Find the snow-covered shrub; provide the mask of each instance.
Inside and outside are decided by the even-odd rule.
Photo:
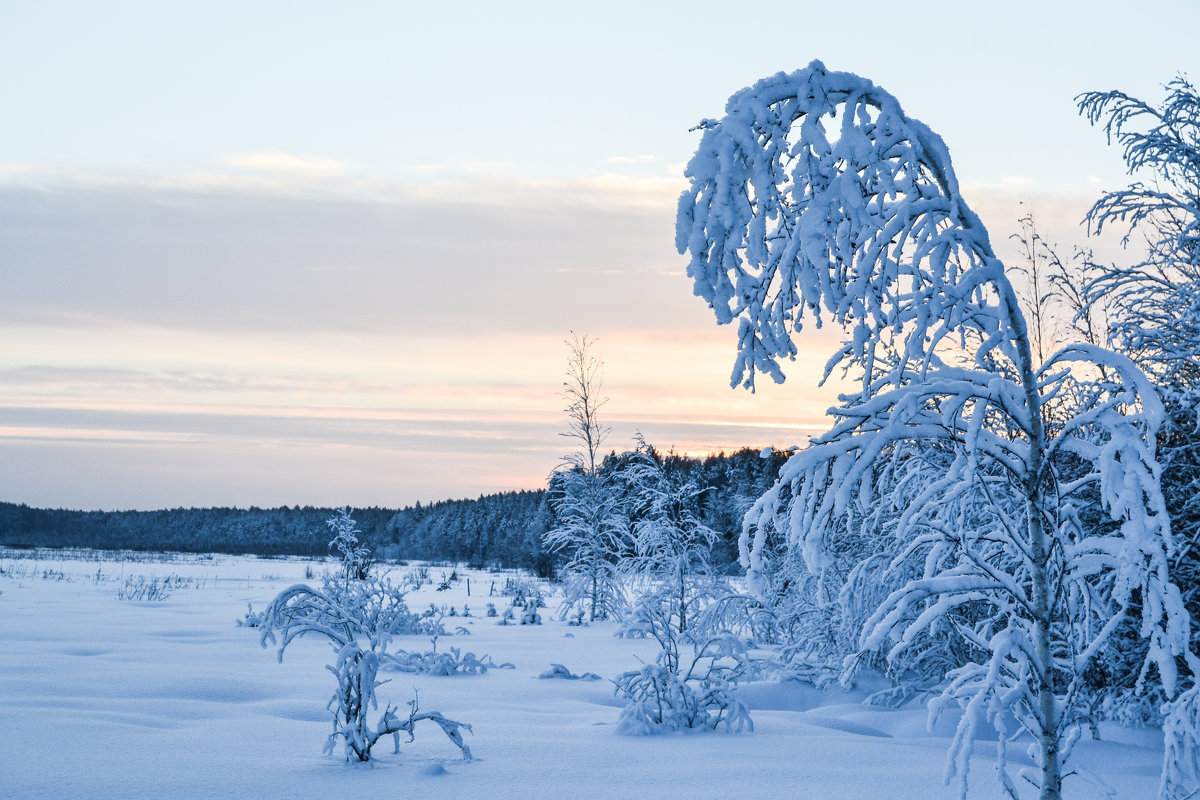
[[[256,628],[261,626],[262,620],[262,612],[253,612],[252,603],[248,602],[246,615],[236,621],[236,625],[240,627],[249,627]]]
[[[437,632],[442,633],[440,612],[435,615],[412,613],[405,600],[406,592],[404,587],[394,585],[388,577],[347,578],[342,574],[327,575],[322,585],[322,593],[333,599],[349,614],[353,615],[364,628],[384,632],[390,635],[431,635]]]
[[[672,657],[672,650],[664,648],[655,662],[616,677],[616,694],[628,700],[619,717],[618,730],[623,733],[644,735],[690,729],[726,730],[730,732],[753,731],[753,726],[747,707],[733,694],[738,681],[747,675],[748,659],[744,645],[737,637],[727,634],[696,644],[690,657],[681,662]]]
[[[540,590],[535,588],[531,594],[526,599],[525,606],[520,618],[520,625],[540,625],[542,622],[538,609],[546,606]]]
[[[526,576],[510,577],[506,578],[505,584],[501,591],[501,595],[512,597],[511,604],[516,607],[526,608],[530,602],[534,602],[537,607],[545,607],[545,603],[541,583],[532,577]]]
[[[731,587],[714,595],[712,600],[697,617],[695,626],[698,630],[706,632],[727,631],[743,637],[749,645],[777,645],[781,640],[776,612],[757,597],[736,590]]]
[[[175,590],[192,585],[192,579],[178,575],[156,576],[148,578],[142,575],[131,575],[126,577],[123,583],[117,590],[118,600],[148,601],[166,601]]]
[[[601,677],[595,673],[589,672],[578,674],[573,673],[562,664],[553,663],[550,669],[543,672],[538,675],[538,679],[554,679],[575,680],[596,681],[601,680]]]
[[[403,672],[428,674],[442,676],[485,674],[489,668],[498,668],[489,656],[477,657],[473,652],[461,653],[459,648],[451,647],[448,652],[429,651],[424,653],[402,651],[384,656],[382,662],[385,668]]]
[[[471,754],[462,737],[461,729],[471,730],[469,725],[448,719],[439,712],[419,712],[417,700],[410,701],[408,717],[399,717],[389,704],[375,725],[370,723],[368,714],[377,707],[376,689],[382,684],[376,677],[390,637],[389,633],[378,626],[377,616],[369,627],[360,616],[343,606],[337,599],[303,585],[296,585],[279,594],[262,614],[262,646],[279,643],[278,657],[281,662],[286,649],[295,639],[312,634],[329,640],[335,654],[334,662],[327,667],[337,681],[337,689],[328,704],[333,716],[333,729],[326,741],[324,752],[329,755],[341,739],[346,760],[369,761],[372,748],[381,737],[393,735],[398,753],[400,732],[408,733],[411,740],[416,722],[427,720],[437,724],[463,753],[464,759],[470,760]]]
[[[375,562],[370,550],[359,542],[358,536],[360,532],[348,506],[337,510],[336,515],[325,522],[334,535],[328,546],[338,551],[341,558],[341,572],[346,579],[366,580]]]
[[[405,573],[405,582],[410,585],[415,589],[418,589],[426,583],[431,582],[428,566],[423,564],[412,567]]]
[[[459,580],[456,568],[449,573],[443,573],[436,587],[436,591],[449,591],[453,583]]]
[[[622,622],[619,634],[623,636],[653,638],[660,644],[655,662],[616,677],[616,693],[628,701],[620,716],[619,730],[626,733],[645,734],[693,728],[722,729],[735,732],[753,728],[747,708],[732,693],[738,681],[749,677],[753,668],[744,643],[734,634],[721,633],[702,639],[695,638],[692,633],[680,630],[676,606],[668,588],[642,597]]]
[[[558,575],[562,588],[563,599],[555,613],[561,620],[577,615],[581,608],[590,620],[600,620],[619,619],[628,611],[630,604],[624,579],[617,563],[595,558],[580,570],[563,569]]]
[[[1194,685],[1163,708],[1165,716],[1163,730],[1165,743],[1164,764],[1158,800],[1187,800],[1200,796],[1200,687]]]

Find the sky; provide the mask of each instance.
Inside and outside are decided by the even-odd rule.
[[[728,95],[766,75],[801,68],[813,59],[873,79],[946,140],[967,199],[982,216],[1001,255],[1014,259],[1016,219],[1031,208],[1043,235],[1067,251],[1087,241],[1078,220],[1101,192],[1128,183],[1118,151],[1076,114],[1073,97],[1084,90],[1117,88],[1153,101],[1176,73],[1200,74],[1200,2],[1004,3],[795,2],[769,8],[724,2],[247,2],[0,2],[0,253],[0,501],[69,508],[318,505],[387,506],[540,486],[569,450],[562,389],[571,331],[591,336],[604,362],[608,447],[626,450],[639,430],[655,445],[694,454],[751,446],[802,444],[821,429],[837,389],[816,386],[837,335],[806,338],[783,386],[762,382],[755,394],[729,387],[735,338],[692,293],[673,240],[674,211],[700,119],[719,116]],[[1117,245],[1094,245],[1120,259]]]

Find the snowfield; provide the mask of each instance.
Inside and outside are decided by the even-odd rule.
[[[653,658],[654,642],[616,639],[612,622],[573,628],[554,617],[555,598],[543,612],[544,624],[500,626],[484,615],[488,601],[503,613],[510,599],[499,595],[509,574],[458,569],[463,578],[445,592],[427,584],[407,597],[410,608],[470,605],[471,617],[445,617],[447,635],[436,642],[439,652],[454,647],[516,667],[448,677],[392,672],[378,697],[402,708],[418,692],[421,707],[474,726],[467,742],[476,759],[467,763],[436,726],[418,726],[416,740],[393,754],[390,737],[379,743],[368,766],[321,754],[331,721],[326,706],[336,683],[325,667],[334,654],[326,640],[296,641],[279,664],[275,648],[262,649],[258,630],[235,625],[252,603],[256,611],[293,583],[317,584],[330,563],[246,557],[87,553],[39,554],[0,550],[0,793],[7,798],[271,798],[400,796],[450,798],[827,798],[872,800],[956,797],[941,780],[954,721],[943,720],[929,733],[923,706],[883,709],[862,704],[866,692],[820,691],[796,682],[758,681],[739,689],[755,723],[752,734],[697,733],[635,738],[614,732],[620,707],[610,679]],[[1103,742],[1082,741],[1071,763],[1077,772],[1064,783],[1067,798],[1152,798],[1157,791],[1162,755],[1162,732],[1102,726]],[[983,741],[972,761],[970,797],[999,797],[991,745]],[[174,586],[165,600],[118,599],[138,581],[169,578]],[[554,664],[603,676],[601,681],[538,679]],[[397,637],[389,650],[429,651],[428,637]],[[429,566],[434,583],[451,568]],[[395,580],[416,566],[390,568]],[[1009,759],[1029,765],[1022,748]]]

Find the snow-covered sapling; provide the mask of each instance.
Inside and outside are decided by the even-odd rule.
[[[359,542],[358,536],[361,532],[352,516],[350,507],[342,507],[326,523],[334,535],[328,546],[338,551],[341,558],[341,575],[348,580],[365,580],[375,562],[370,550]]]
[[[540,625],[542,621],[538,609],[545,606],[540,590],[535,588],[526,600],[526,604],[520,619],[520,625]]]
[[[696,500],[704,491],[692,481],[668,474],[658,453],[639,433],[636,438],[637,447],[622,475],[636,520],[632,527],[633,554],[622,561],[621,569],[628,576],[630,585],[642,589],[634,604],[658,606],[670,625],[681,635],[688,632],[698,611],[712,599],[716,586],[710,561],[711,548],[718,535],[700,520]]]
[[[374,744],[384,736],[393,735],[398,749],[400,732],[407,732],[412,738],[416,722],[427,720],[438,725],[463,753],[463,758],[470,761],[471,753],[462,738],[461,730],[472,730],[469,725],[448,719],[439,712],[420,712],[415,698],[410,703],[407,717],[398,716],[389,703],[375,725],[370,723],[368,714],[377,707],[376,689],[382,684],[376,677],[390,637],[387,632],[364,624],[361,618],[324,593],[298,584],[279,594],[262,614],[262,646],[279,643],[278,657],[281,662],[286,649],[295,639],[312,634],[328,639],[335,653],[334,662],[326,667],[337,680],[337,689],[327,705],[333,715],[333,729],[326,741],[324,752],[329,755],[341,739],[347,761],[368,762]]]

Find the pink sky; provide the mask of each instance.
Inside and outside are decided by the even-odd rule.
[[[611,449],[625,449],[638,429],[656,446],[697,453],[744,446],[799,445],[821,428],[835,389],[815,386],[838,332],[802,340],[787,383],[751,394],[727,387],[735,340],[694,296],[674,246],[674,210],[699,119],[719,115],[726,97],[759,77],[819,59],[872,78],[945,138],[967,194],[1004,255],[1029,200],[1045,237],[1070,250],[1085,238],[1077,222],[1100,191],[1126,182],[1118,151],[1076,114],[1071,98],[1083,90],[1121,88],[1149,98],[1178,71],[1196,71],[1200,4],[1180,0],[1098,1],[1086,9],[1022,0],[1002,5],[926,3],[916,30],[892,2],[862,0],[851,23],[839,6],[806,3],[798,20],[772,28],[718,0],[648,4],[619,0],[600,8],[536,0],[505,4],[351,4],[337,10],[304,2],[177,4],[132,0],[117,7],[84,3],[13,3],[0,8],[0,73],[0,104],[8,116],[0,170],[0,500],[78,508],[306,504],[394,505],[541,485],[566,450],[560,389],[571,330],[597,338],[606,366]]]

